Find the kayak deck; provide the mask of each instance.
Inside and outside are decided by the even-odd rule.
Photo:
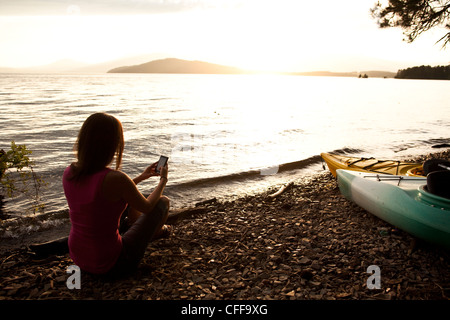
[[[415,177],[423,176],[422,169],[422,164],[392,160],[381,160],[373,158],[353,157],[328,153],[321,153],[321,157],[326,163],[331,173],[336,177],[336,169],[342,169],[375,173],[408,176],[417,176]]]

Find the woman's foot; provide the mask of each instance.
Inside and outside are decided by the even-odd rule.
[[[171,234],[173,230],[173,227],[169,225],[164,225],[158,233],[154,236],[153,240],[161,239],[164,238],[168,238]]]

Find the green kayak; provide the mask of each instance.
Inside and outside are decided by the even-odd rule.
[[[431,243],[450,248],[450,199],[445,198],[428,192],[426,177],[414,177],[378,174],[338,169],[337,174],[338,183],[341,193],[347,198],[381,219],[415,236]]]

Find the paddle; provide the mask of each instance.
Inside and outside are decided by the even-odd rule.
[[[443,159],[430,159],[426,161],[425,161],[423,165],[424,174],[425,176],[432,172],[442,170],[439,168],[443,165],[444,166],[450,166],[450,161]]]

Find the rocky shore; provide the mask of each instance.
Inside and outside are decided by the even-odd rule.
[[[450,296],[450,251],[419,241],[377,218],[346,199],[340,194],[336,181],[327,170],[322,173],[288,185],[280,194],[277,187],[255,196],[248,196],[229,202],[209,201],[191,209],[172,213],[173,234],[168,238],[151,243],[143,260],[136,273],[124,279],[106,280],[86,274],[81,275],[81,289],[68,289],[66,283],[69,276],[66,270],[73,263],[67,253],[41,257],[34,255],[26,246],[1,253],[0,259],[0,300],[30,299],[35,300],[117,300],[323,300],[447,300]],[[380,267],[381,289],[369,289],[366,283],[371,274],[366,271],[371,264]],[[413,160],[421,161],[431,157],[449,158],[449,151],[444,151]]]

